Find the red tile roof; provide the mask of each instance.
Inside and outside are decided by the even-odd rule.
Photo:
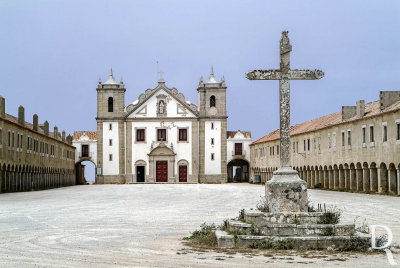
[[[75,131],[73,135],[73,140],[79,140],[82,135],[85,134],[89,137],[90,140],[97,140],[97,132],[95,131]]]
[[[345,123],[352,121],[355,121],[359,119],[357,116],[344,120],[342,120],[342,112],[338,112],[299,124],[291,126],[291,136],[293,136],[315,131],[328,127]],[[400,110],[400,100],[394,103],[381,111],[380,106],[380,100],[365,104],[365,115],[361,118],[367,118],[376,116],[385,113]],[[271,141],[278,140],[280,137],[280,130],[278,129],[255,141],[250,145]]]

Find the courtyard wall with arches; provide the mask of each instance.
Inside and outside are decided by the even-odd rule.
[[[33,115],[33,122],[32,124],[25,121],[25,110],[21,105],[18,109],[18,118],[5,113],[5,99],[0,96],[0,193],[38,190],[75,185],[74,162],[75,147],[72,146],[72,136],[66,137],[65,131],[59,134],[57,126],[54,126],[54,131],[49,133],[49,124],[46,120],[43,124],[39,124],[39,119],[37,115]]]
[[[318,188],[369,193],[384,193],[400,195],[400,91],[380,91],[379,100],[366,104],[362,100],[357,102],[355,106],[342,106],[342,111],[296,125],[291,127],[291,163],[293,168],[298,171],[300,178],[306,181],[309,188]],[[279,130],[276,130],[251,144],[251,177],[258,174],[264,182],[272,178],[273,172],[279,168]]]

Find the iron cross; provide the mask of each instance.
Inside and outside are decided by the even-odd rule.
[[[290,112],[290,80],[316,80],[324,77],[324,72],[320,70],[308,70],[290,69],[290,53],[292,49],[288,35],[288,31],[283,31],[280,43],[280,69],[274,70],[254,70],[246,73],[246,77],[250,80],[279,80],[280,96],[280,162],[281,168],[290,167]]]

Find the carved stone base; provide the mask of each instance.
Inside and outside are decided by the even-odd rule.
[[[308,212],[307,201],[308,201],[307,194],[307,185],[305,181],[301,180],[299,176],[297,171],[289,167],[281,168],[274,172],[273,178],[266,183],[266,198],[268,202],[270,213],[287,212]]]

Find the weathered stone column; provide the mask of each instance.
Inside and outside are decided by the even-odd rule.
[[[334,179],[334,188],[335,190],[339,189],[339,170],[338,168],[334,168],[334,173],[333,171]]]
[[[397,194],[400,195],[400,169],[397,169]]]

